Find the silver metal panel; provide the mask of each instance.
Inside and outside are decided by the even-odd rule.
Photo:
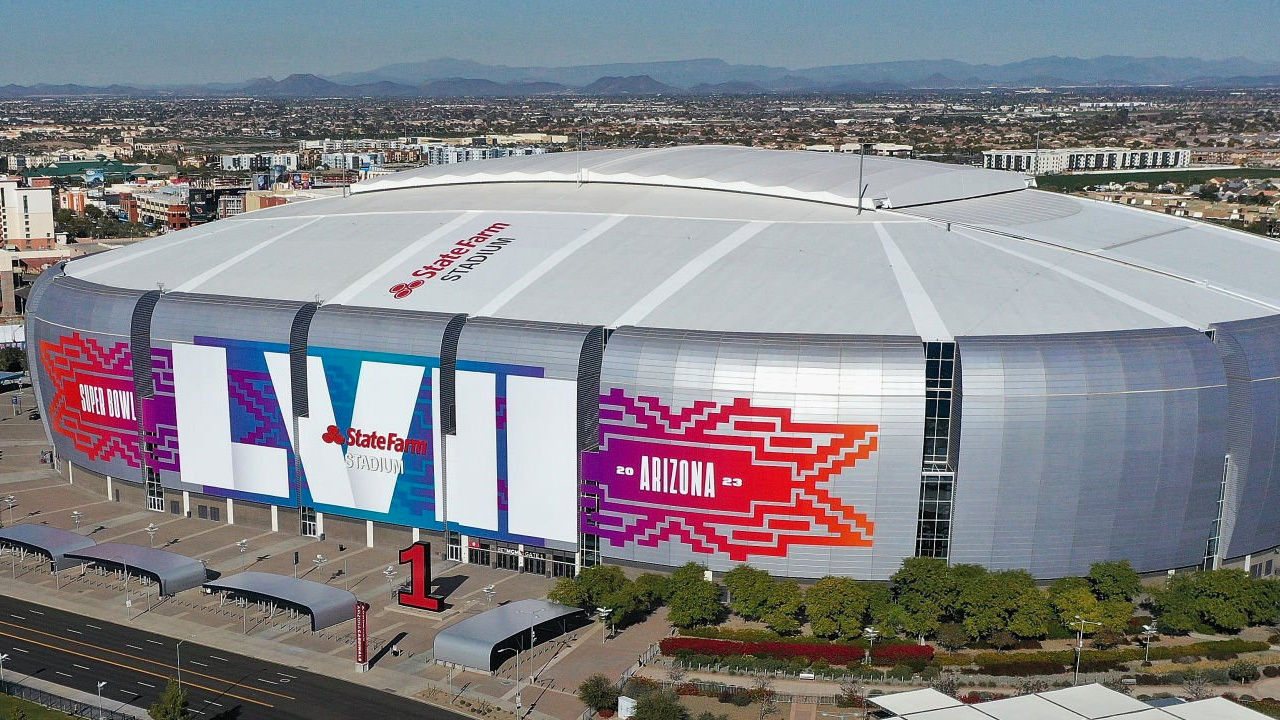
[[[1214,325],[1214,339],[1222,353],[1229,387],[1230,413],[1228,424],[1228,443],[1231,460],[1227,494],[1224,498],[1224,520],[1222,538],[1222,557],[1237,557],[1280,545],[1280,523],[1276,522],[1275,509],[1280,500],[1280,316]]]
[[[0,544],[18,546],[36,550],[50,557],[52,568],[59,570],[79,564],[65,560],[64,554],[96,545],[96,541],[74,532],[39,524],[15,524],[5,528],[0,528]]]
[[[1042,578],[1084,574],[1092,562],[1128,557],[1141,572],[1197,564],[1202,558],[1214,518],[1226,443],[1227,379],[1209,338],[1188,328],[1054,336],[962,337],[957,341],[964,360],[962,436],[956,483],[950,562],[978,563],[993,569],[1025,569]]]
[[[28,307],[27,341],[33,379],[46,427],[59,457],[98,473],[141,483],[142,467],[138,422],[135,416],[130,326],[133,309],[145,291],[118,289],[81,280],[49,270],[41,277]]]
[[[127,572],[151,575],[158,580],[160,596],[170,596],[182,591],[200,586],[207,578],[207,571],[202,561],[169,551],[123,543],[107,542],[64,553],[66,558],[81,560],[112,567],[127,567]]]
[[[604,557],[672,566],[694,561],[722,571],[744,561],[778,575],[814,578],[831,574],[873,579],[887,579],[915,549],[924,415],[924,363],[922,341],[913,337],[850,337],[709,333],[627,327],[615,331],[606,346],[601,381],[601,452],[584,454],[584,493],[599,495],[599,508],[584,515],[585,532],[599,533]],[[715,496],[697,496],[681,484],[684,462],[714,476]],[[661,473],[676,473],[667,485],[658,480]]]
[[[440,359],[446,328],[460,316],[340,305],[322,305],[317,311],[311,323],[308,335],[308,346],[390,353]]]
[[[530,645],[522,638],[532,630],[543,626],[558,627],[556,622],[583,613],[582,609],[534,599],[524,599],[507,603],[460,621],[437,633],[434,640],[433,655],[437,661],[476,669],[488,672],[498,668],[507,658],[496,653],[499,648],[518,639],[526,650]],[[548,633],[543,632],[542,637],[547,639]],[[559,633],[552,632],[551,637]]]
[[[226,591],[272,599],[290,605],[305,608],[311,618],[311,631],[316,632],[352,619],[355,615],[356,596],[350,591],[305,579],[254,571],[239,573],[204,583],[204,587],[216,591]]]

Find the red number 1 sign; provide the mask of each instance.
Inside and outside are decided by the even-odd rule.
[[[411,568],[410,590],[397,593],[399,605],[438,612],[442,610],[442,597],[430,595],[430,543],[421,541],[399,551],[399,560],[401,564],[409,564]]]

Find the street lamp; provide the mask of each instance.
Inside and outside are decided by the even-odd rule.
[[[182,643],[187,641],[183,639],[178,641],[175,648],[176,654],[176,659],[177,681],[179,692],[182,688],[181,669],[181,663],[180,648]]]
[[[387,578],[389,595],[393,600],[395,597],[395,592],[393,586],[394,579],[398,574],[398,572],[393,565],[388,565],[386,569],[383,571],[383,575]]]
[[[247,549],[247,539],[241,539],[235,543],[238,548],[240,553],[243,554]]]
[[[7,504],[9,512],[9,519],[11,525],[12,523],[12,512],[13,508],[16,504],[16,497],[11,494],[3,498],[4,502]]]
[[[149,523],[145,530],[149,536],[149,545],[154,548],[154,538],[159,528],[153,523]]]
[[[1149,664],[1149,655],[1150,645],[1154,636],[1158,634],[1157,622],[1154,619],[1151,624],[1142,626],[1145,647],[1144,658],[1144,664]]]
[[[314,569],[318,571],[321,566],[327,562],[327,558],[321,554],[317,554],[313,562],[314,566]]]
[[[863,637],[869,641],[869,646],[866,655],[866,664],[871,665],[871,658],[875,640],[879,637],[878,630],[873,626],[866,626],[863,631]]]
[[[604,626],[604,630],[602,636],[602,646],[604,645],[607,639],[609,631],[609,627],[607,621],[608,617],[612,611],[612,608],[606,607],[601,607],[596,611],[599,613],[601,621]]]
[[[80,526],[83,513],[77,510],[72,512],[71,516],[76,527]]]
[[[4,680],[4,662],[8,660],[10,656],[7,654],[0,654],[0,684],[3,684]]]
[[[1073,625],[1079,622],[1080,626],[1078,630],[1078,640],[1076,648],[1076,658],[1074,674],[1073,686],[1078,685],[1079,671],[1080,664],[1083,647],[1083,636],[1087,626],[1090,625],[1101,627],[1103,623],[1085,620],[1078,615],[1075,615]]]
[[[123,556],[113,556],[107,559],[110,561],[119,559],[122,564],[124,576],[124,582],[125,604],[127,608],[132,606],[128,588],[128,571],[127,562]]]
[[[103,720],[104,715],[103,708],[102,690],[107,683],[106,681],[98,681],[97,684],[97,689],[100,702],[99,705],[99,720]]]
[[[496,594],[496,590],[492,584],[482,589],[485,594],[487,599],[487,605],[491,607],[493,598]]]
[[[518,648],[502,648],[497,651],[499,654],[508,651],[515,653],[516,663],[515,690],[515,715],[518,720],[521,709],[520,682],[520,652]]]

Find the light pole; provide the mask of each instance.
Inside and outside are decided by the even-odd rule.
[[[175,648],[176,654],[176,659],[177,681],[179,692],[182,688],[181,669],[181,663],[180,648],[182,643],[186,642],[186,638],[178,641]]]
[[[247,548],[247,539],[241,539],[235,543],[238,548],[240,554],[246,553]]]
[[[127,561],[121,556],[113,556],[107,560],[118,560],[122,563],[124,578],[125,606],[128,608],[132,606],[128,588],[128,572]]]
[[[327,561],[327,558],[321,554],[317,554],[313,562],[315,570],[319,571],[320,567],[324,565]]]
[[[99,720],[103,720],[104,715],[103,708],[102,690],[107,683],[106,681],[98,681],[97,684],[97,688],[99,699]]]
[[[154,523],[150,523],[145,530],[149,536],[149,543],[150,547],[154,548],[154,537],[158,530],[158,528]]]
[[[1154,636],[1158,634],[1157,622],[1154,619],[1151,624],[1142,626],[1143,630],[1142,634],[1145,641],[1144,664],[1149,666],[1149,655],[1150,645]]]
[[[398,572],[394,566],[390,565],[383,571],[383,575],[387,578],[389,595],[393,600],[395,597],[395,592],[393,586],[394,579],[398,574]]]
[[[0,685],[2,685],[4,681],[4,662],[8,660],[10,656],[7,654],[0,654]]]
[[[521,708],[520,685],[520,652],[518,648],[503,648],[498,650],[498,653],[509,651],[515,653],[516,663],[515,690],[515,717],[519,719]]]
[[[608,618],[612,611],[612,608],[606,607],[602,607],[597,610],[599,614],[603,625],[604,626],[602,636],[602,646],[605,644],[609,633]]]
[[[496,594],[496,590],[493,585],[489,585],[482,589],[486,596],[487,607],[492,605],[493,598]]]
[[[11,494],[4,497],[3,500],[7,505],[9,512],[9,521],[12,525],[12,512],[13,508],[16,504],[16,497]]]
[[[863,637],[869,641],[869,646],[866,655],[866,664],[871,665],[871,658],[875,640],[878,638],[879,634],[877,629],[873,626],[866,626],[863,631]]]
[[[1080,663],[1083,647],[1083,636],[1087,626],[1092,625],[1101,627],[1102,623],[1098,622],[1088,621],[1078,615],[1074,616],[1075,622],[1071,624],[1079,623],[1080,627],[1078,630],[1078,640],[1076,648],[1076,658],[1073,683],[1073,687],[1078,685]]]
[[[75,527],[79,527],[83,516],[82,512],[77,510],[72,512],[71,515]]]

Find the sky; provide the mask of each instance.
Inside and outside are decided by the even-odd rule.
[[[1144,0],[909,0],[849,2],[830,0],[557,0],[436,0],[432,2],[337,0],[219,0],[200,2],[136,0],[0,0],[0,83],[157,84],[228,82],[307,71],[321,75],[373,69],[387,64],[450,57],[500,65],[551,66],[718,57],[729,62],[802,68],[824,65],[900,60],[951,59],[979,63],[1002,63],[1044,56],[1157,55],[1280,61],[1276,30],[1280,9],[1275,0],[1154,1]]]

